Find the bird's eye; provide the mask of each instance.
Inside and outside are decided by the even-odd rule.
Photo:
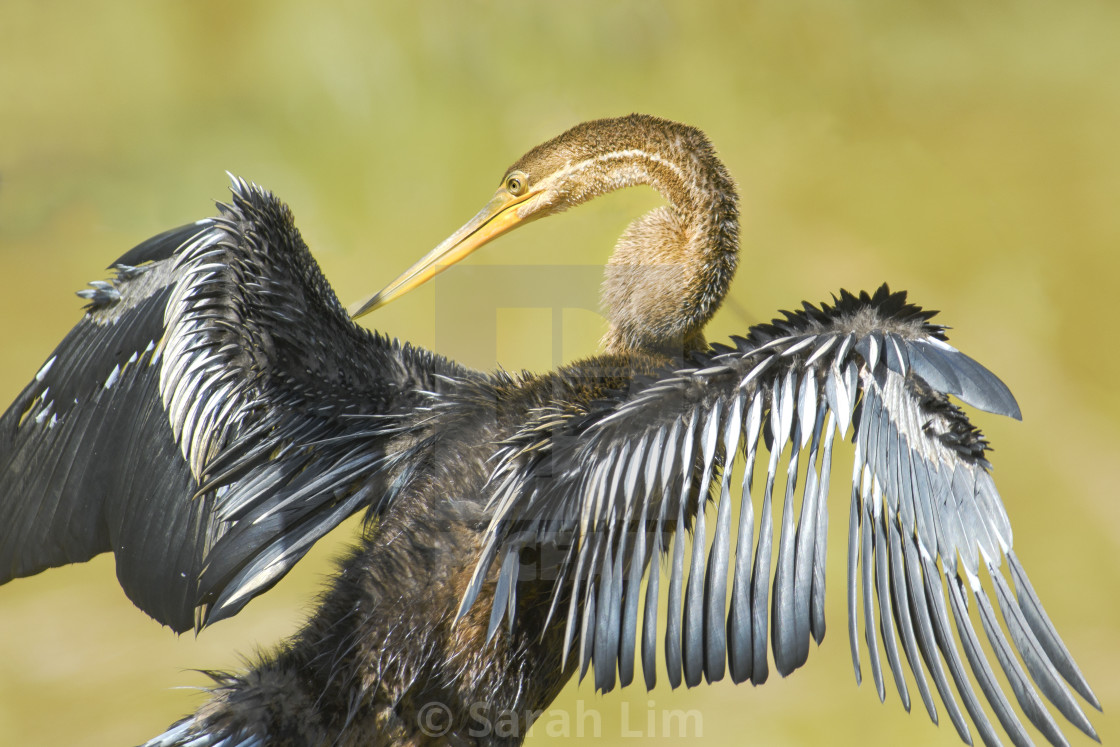
[[[527,178],[523,173],[515,172],[506,177],[505,183],[505,187],[508,192],[515,196],[519,196],[524,193],[527,187]]]

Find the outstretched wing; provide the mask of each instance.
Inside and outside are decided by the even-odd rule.
[[[811,636],[820,642],[825,630],[823,603],[828,494],[833,441],[853,426],[855,447],[848,550],[849,635],[857,681],[860,677],[860,623],[880,699],[884,694],[879,641],[902,699],[910,707],[902,661],[904,657],[931,718],[938,719],[927,673],[964,742],[972,739],[952,693],[950,680],[985,743],[999,743],[969,681],[951,626],[955,628],[972,674],[1005,730],[1016,744],[1031,744],[993,672],[967,608],[974,599],[982,628],[1023,712],[1054,745],[1066,742],[1037,693],[1045,695],[1065,717],[1092,737],[1096,734],[1065,682],[1096,707],[1100,707],[1056,633],[1012,550],[1012,530],[984,458],[986,443],[947,395],[984,410],[1019,418],[1014,397],[992,373],[948,345],[930,316],[884,286],[873,296],[844,294],[831,306],[805,306],[698,361],[696,367],[675,371],[582,414],[544,411],[508,443],[492,477],[494,514],[486,550],[461,609],[469,608],[491,563],[501,563],[491,617],[491,634],[507,613],[513,623],[521,549],[538,545],[558,547],[565,559],[557,568],[552,614],[566,618],[565,653],[578,640],[581,674],[594,661],[596,687],[608,690],[633,678],[641,581],[648,578],[640,646],[647,687],[654,685],[659,585],[669,582],[664,654],[672,686],[722,679],[764,681],[768,674],[768,630],[776,668],[784,676],[806,661]],[[733,522],[733,470],[742,472],[737,522]],[[781,531],[776,531],[772,502],[782,500]],[[754,505],[756,464],[762,483],[761,506]],[[692,526],[695,539],[687,556],[683,529]],[[714,498],[714,531],[703,507]],[[1004,559],[1016,592],[1004,577]]]
[[[113,550],[122,588],[137,605],[178,632],[228,616],[281,578],[317,539],[359,508],[380,498],[385,444],[394,413],[408,407],[418,387],[431,389],[435,372],[451,373],[447,363],[366,332],[350,322],[305,246],[286,207],[266,191],[234,179],[232,205],[219,205],[220,216],[166,232],[137,246],[115,263],[116,278],[79,293],[90,301],[87,312],[0,420],[0,582]]]

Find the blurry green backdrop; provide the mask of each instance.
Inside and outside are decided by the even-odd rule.
[[[159,231],[213,213],[212,200],[226,196],[225,169],[265,185],[286,200],[343,303],[375,290],[473,214],[521,152],[583,119],[644,110],[706,129],[742,189],[744,259],[728,303],[710,328],[712,340],[734,333],[782,308],[887,281],[942,313],[956,346],[980,359],[1012,387],[1024,411],[1023,423],[980,414],[978,422],[993,442],[996,477],[1015,526],[1018,550],[1053,618],[1107,709],[1094,720],[1106,744],[1120,739],[1120,501],[1120,394],[1115,322],[1120,261],[1120,5],[1113,2],[656,2],[336,2],[52,2],[5,0],[0,17],[0,399],[9,403],[81,313],[74,292],[132,245]],[[0,744],[113,745],[139,743],[200,703],[201,669],[231,668],[296,629],[340,547],[353,536],[353,522],[333,534],[291,577],[236,618],[200,635],[177,638],[133,608],[119,591],[109,557],[0,587]],[[603,740],[662,735],[662,713],[696,708],[708,744],[956,744],[953,729],[904,712],[893,691],[881,706],[871,686],[855,687],[844,630],[843,567],[847,490],[838,481],[833,501],[830,634],[802,671],[759,688],[722,684],[675,692],[635,688],[602,696],[573,682],[553,707],[560,714],[598,711]],[[472,265],[602,263],[623,226],[657,201],[650,190],[632,190],[516,233],[470,259]],[[369,325],[486,367],[545,369],[554,363],[547,315],[501,312],[476,324],[498,326],[497,356],[464,340],[440,340],[430,285],[368,318]],[[575,314],[559,346],[567,359],[593,351],[602,325],[592,314]]]

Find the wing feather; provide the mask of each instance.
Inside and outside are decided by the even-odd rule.
[[[727,647],[725,613],[727,598],[731,518],[730,480],[732,471],[728,464],[737,452],[741,431],[744,398],[741,393],[728,409],[723,428],[722,452],[724,463],[721,479],[717,509],[717,524],[708,560],[708,569],[705,578],[704,613],[705,638],[708,643],[705,649],[705,676],[709,682],[721,680],[725,673]]]
[[[750,678],[753,672],[753,624],[750,605],[750,594],[752,573],[751,562],[754,532],[754,513],[751,491],[760,430],[763,398],[759,391],[752,396],[743,432],[746,456],[742,478],[738,534],[735,551],[735,564],[730,607],[727,619],[728,657],[731,676],[734,683],[740,683]]]
[[[705,641],[703,621],[704,605],[706,531],[705,510],[695,511],[694,539],[683,614],[683,627],[684,645],[683,654],[685,681],[688,687],[694,687],[701,682],[705,661]],[[701,438],[701,452],[702,459],[700,496],[708,496],[713,472],[720,420],[719,404],[709,416]]]
[[[829,487],[832,464],[832,447],[836,429],[836,420],[831,412],[827,412],[827,429],[824,440],[817,494],[818,517],[816,526],[817,530],[813,561],[813,569],[810,608],[811,619],[810,630],[818,646],[823,640],[826,629],[824,610],[825,578],[828,525],[828,503]]]
[[[784,676],[796,668],[798,628],[802,624],[807,625],[808,620],[800,621],[796,619],[794,583],[795,579],[794,556],[795,538],[794,515],[794,496],[796,491],[800,451],[797,445],[801,440],[802,425],[799,418],[793,418],[790,435],[792,439],[791,454],[787,465],[786,488],[783,502],[782,523],[778,552],[778,562],[773,585],[772,628],[772,643],[777,671]],[[796,383],[790,380],[783,388],[783,404],[789,400],[788,395]],[[775,439],[775,453],[780,453],[785,444]],[[782,420],[792,414],[791,407],[783,412]]]
[[[918,555],[914,534],[909,534],[903,543],[903,551],[906,570],[906,581],[912,612],[917,643],[927,670],[930,674],[940,697],[960,738],[967,744],[972,744],[971,734],[949,687],[935,641],[935,625],[924,589],[922,565]],[[936,717],[931,714],[931,718],[937,723]]]
[[[350,322],[302,241],[285,206],[263,190],[235,178],[231,205],[219,205],[219,215],[156,236],[120,257],[112,282],[96,281],[79,294],[90,302],[85,316],[62,341],[35,378],[0,419],[0,494],[7,519],[0,527],[0,582],[113,550],[123,590],[144,610],[178,632],[231,615],[286,573],[317,539],[347,516],[387,494],[380,480],[385,467],[384,445],[393,430],[393,410],[419,398],[439,374],[458,375],[451,364],[372,335]]]
[[[864,507],[861,522],[860,551],[859,560],[862,571],[860,575],[862,595],[863,626],[874,683],[880,701],[885,701],[885,690],[876,631],[876,618],[874,610],[874,583],[873,579],[875,547],[873,537],[874,517]],[[873,500],[878,489],[874,478],[865,463],[862,473],[862,481],[860,498],[862,507],[869,506],[869,499]]]
[[[665,646],[667,673],[671,685],[674,689],[680,685],[683,663],[681,631],[682,609],[682,593],[681,589],[684,572],[684,542],[673,542],[672,563],[670,577]],[[676,500],[677,516],[674,529],[677,534],[683,534],[685,525],[685,510],[693,474],[691,467],[693,463],[693,434],[696,422],[695,412],[682,435],[681,456],[681,466],[684,474],[681,493]]]
[[[750,679],[756,685],[762,684],[768,678],[768,665],[766,644],[768,631],[767,598],[769,584],[773,537],[772,497],[775,477],[781,451],[780,445],[775,442],[771,448],[763,496],[763,502],[759,520],[759,531],[751,577],[749,600],[751,621],[752,671]],[[767,429],[764,425],[761,432],[766,433]],[[770,423],[774,423],[772,413]]]
[[[1022,724],[1012,710],[1009,702],[997,683],[989,662],[980,649],[980,643],[970,619],[967,608],[967,602],[962,590],[963,584],[958,578],[950,578],[947,585],[953,618],[965,654],[980,688],[1012,742],[1020,747],[1030,747],[1031,741]]]
[[[911,615],[909,593],[905,575],[905,561],[903,557],[902,546],[898,525],[893,521],[888,521],[888,540],[890,545],[889,564],[891,601],[895,624],[902,641],[903,648],[910,670],[913,674],[922,701],[931,720],[936,724],[938,720],[937,710],[918,654],[914,621]]]
[[[550,475],[547,489],[525,490],[548,448],[513,445],[498,456],[492,481],[514,487],[497,495],[486,544],[498,548],[576,537],[575,576],[557,581],[572,588],[571,621],[581,603],[581,640],[592,635],[605,649],[594,657],[599,689],[613,688],[615,662],[630,682],[638,603],[627,595],[644,572],[650,580],[643,615],[642,654],[647,687],[653,687],[658,589],[666,573],[669,587],[664,649],[670,685],[720,679],[728,666],[732,680],[762,683],[768,675],[768,624],[776,668],[784,676],[807,661],[810,635],[819,643],[824,633],[823,599],[827,506],[833,442],[853,425],[854,448],[848,551],[849,640],[856,679],[860,681],[860,627],[878,696],[884,699],[883,655],[905,708],[911,707],[905,669],[909,668],[929,718],[938,721],[935,689],[961,739],[970,744],[973,736],[952,692],[954,688],[985,745],[999,740],[970,682],[970,671],[1010,740],[1023,745],[1030,740],[986,657],[967,607],[970,595],[1003,676],[1028,720],[1054,745],[1066,741],[1039,694],[1044,695],[1067,720],[1092,737],[1097,737],[1069,688],[1099,707],[1045,613],[1012,550],[1011,527],[985,460],[987,443],[949,396],[988,411],[1018,418],[1019,408],[1005,385],[979,364],[949,346],[926,313],[883,287],[873,295],[844,293],[831,305],[809,306],[693,361],[694,365],[636,384],[587,415],[561,417],[532,438],[564,440],[580,473],[606,476],[605,464],[616,464],[613,479]],[[751,491],[761,435],[769,451],[758,516]],[[739,521],[732,522],[728,479],[737,463],[743,467]],[[627,443],[640,452],[656,441],[658,457],[624,466]],[[784,490],[778,537],[772,505],[776,488]],[[997,605],[979,582],[981,568],[991,577]],[[712,528],[704,516],[708,500],[716,503]],[[1000,570],[1005,557],[1015,592]],[[779,545],[773,575],[770,568],[774,541]],[[595,590],[576,602],[582,584]],[[691,551],[686,550],[688,526],[693,528]]]

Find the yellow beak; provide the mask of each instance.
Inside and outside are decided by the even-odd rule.
[[[513,196],[503,188],[499,190],[483,209],[451,236],[417,262],[387,286],[364,301],[352,305],[349,310],[350,318],[355,319],[384,305],[424,283],[450,266],[460,261],[485,244],[512,229],[539,216],[535,214],[525,217],[519,216],[517,208],[535,193],[531,191],[519,196]]]

